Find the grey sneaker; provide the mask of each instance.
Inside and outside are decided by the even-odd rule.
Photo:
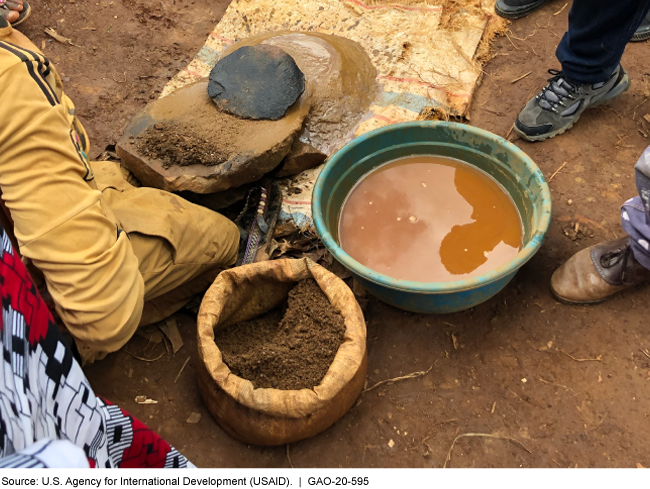
[[[514,131],[523,138],[529,141],[542,141],[563,133],[575,124],[584,110],[609,102],[613,100],[629,89],[630,81],[627,72],[619,65],[608,81],[602,83],[581,85],[575,84],[566,79],[560,71],[554,70],[548,70],[553,77],[549,79],[549,83],[542,91],[529,101],[518,116],[514,126]]]
[[[644,41],[650,38],[650,11],[643,20],[635,32],[631,40],[633,42],[637,42]]]

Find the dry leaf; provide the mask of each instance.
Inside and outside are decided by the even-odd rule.
[[[174,354],[178,352],[184,345],[183,339],[180,334],[176,320],[173,318],[169,318],[164,321],[158,324],[158,326],[167,339],[169,339],[172,346],[172,350]]]
[[[290,235],[298,230],[292,222],[283,222],[277,224],[274,233],[273,238],[281,238]]]

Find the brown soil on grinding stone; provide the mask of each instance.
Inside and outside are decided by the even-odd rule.
[[[165,169],[175,165],[184,167],[198,164],[206,166],[214,166],[228,161],[230,153],[223,141],[233,140],[227,136],[235,127],[223,127],[223,131],[220,137],[216,139],[209,139],[193,131],[191,127],[170,123],[160,123],[147,128],[137,139],[136,148],[144,155],[150,158],[160,160]]]
[[[256,388],[273,388],[289,390],[310,389],[320,384],[328,370],[343,340],[345,330],[344,319],[333,307],[314,279],[300,281],[290,292],[285,308],[278,308],[251,320],[238,323],[218,332],[215,341],[223,356],[223,360],[234,374],[251,381]]]

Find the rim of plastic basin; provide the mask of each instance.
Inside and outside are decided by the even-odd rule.
[[[519,148],[501,137],[482,129],[459,123],[439,121],[419,121],[394,124],[371,131],[347,143],[328,159],[316,181],[312,198],[312,216],[318,234],[328,250],[340,263],[354,274],[383,287],[412,292],[435,293],[447,293],[474,289],[501,279],[515,272],[534,256],[539,249],[549,228],[551,216],[551,197],[549,187],[543,174],[537,165]],[[321,204],[324,182],[332,170],[350,149],[371,138],[380,137],[385,134],[414,127],[428,127],[433,128],[442,126],[453,130],[458,129],[495,142],[504,147],[508,152],[513,153],[530,169],[533,176],[538,180],[542,196],[542,213],[535,229],[531,230],[532,235],[529,241],[512,260],[486,273],[468,279],[446,282],[421,282],[396,279],[377,272],[363,265],[344,252],[334,238],[326,225]]]

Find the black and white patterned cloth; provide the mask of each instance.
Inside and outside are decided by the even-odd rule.
[[[0,467],[120,467],[129,468],[150,467],[165,468],[192,466],[187,459],[142,423],[119,408],[96,396],[70,349],[65,345],[63,337],[19,257],[15,253],[5,232],[0,227],[0,299],[2,303],[0,330],[2,357],[0,364]]]

